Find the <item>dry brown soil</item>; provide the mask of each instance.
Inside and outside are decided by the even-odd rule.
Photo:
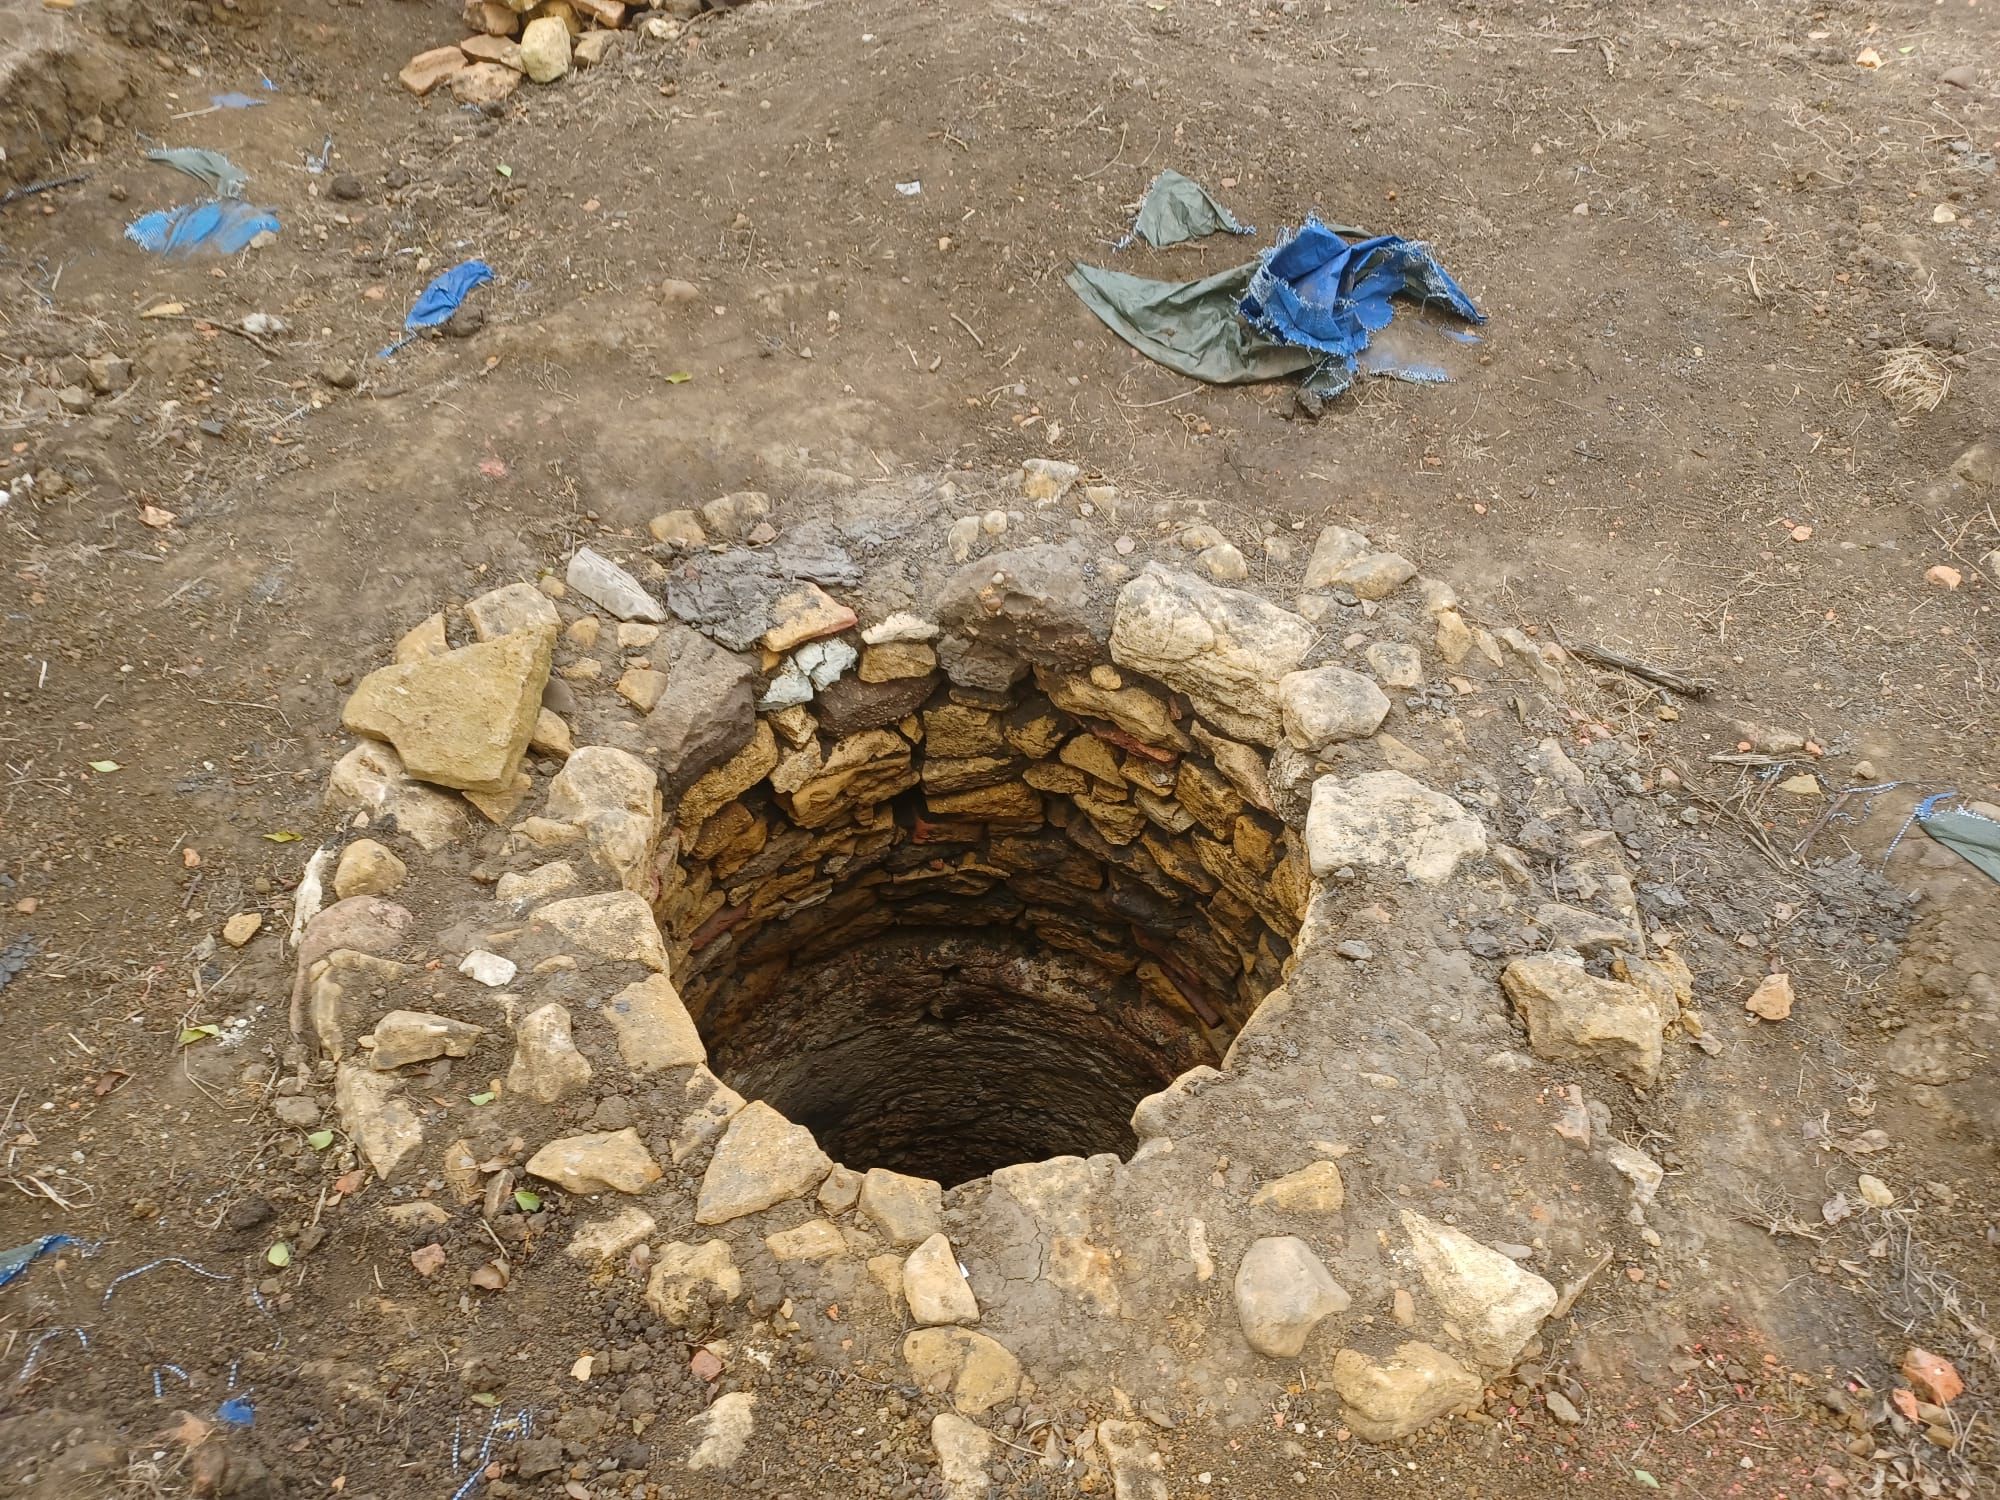
[[[1710,799],[1701,830],[1655,810],[1641,880],[1673,886],[1723,1052],[1691,1059],[1649,1145],[1670,1164],[1657,1264],[1610,1268],[1533,1371],[1586,1397],[1581,1428],[1554,1424],[1529,1383],[1395,1452],[1341,1442],[1332,1398],[1302,1390],[1262,1428],[1222,1434],[1183,1413],[1162,1433],[1173,1493],[1539,1495],[1644,1489],[1694,1497],[1801,1495],[1817,1484],[1978,1486],[2000,1369],[1978,1335],[1996,1276],[1991,984],[2000,973],[1997,889],[1911,831],[1886,865],[1892,886],[1923,891],[1912,928],[1872,874],[1920,790],[1997,798],[1994,456],[1961,455],[1997,427],[1996,7],[1989,3],[1775,6],[1121,0],[751,5],[484,116],[394,86],[408,55],[456,36],[455,5],[291,5],[242,30],[188,6],[127,55],[136,97],[51,164],[90,180],[0,210],[0,659],[0,942],[39,945],[0,1001],[0,1246],[57,1230],[104,1244],[0,1290],[0,1464],[46,1493],[181,1493],[218,1452],[286,1494],[447,1497],[462,1483],[448,1439],[522,1407],[573,1446],[564,1468],[490,1493],[616,1495],[635,1466],[659,1494],[912,1495],[934,1481],[925,1402],[884,1381],[776,1369],[748,1475],[708,1484],[565,1377],[578,1351],[648,1349],[660,1436],[713,1394],[641,1317],[636,1284],[581,1288],[553,1270],[485,1302],[415,1279],[396,1240],[261,1105],[282,1053],[287,968],[274,942],[303,858],[331,825],[319,802],[344,686],[427,611],[546,566],[571,544],[740,487],[786,493],[814,466],[866,478],[1062,455],[1124,487],[1135,532],[1204,518],[1238,541],[1265,582],[1261,537],[1353,523],[1453,582],[1478,611],[1716,680],[1709,705],[1662,724],[1650,698],[1582,705],[1639,745],[1645,805],[1671,766]],[[1285,387],[1195,388],[1109,337],[1061,284],[1072,259],[1105,260],[1151,175],[1174,165],[1267,231],[1312,211],[1427,238],[1492,319],[1449,386],[1371,385],[1308,422]],[[164,262],[120,239],[131,216],[188,195],[142,148],[159,141],[225,150],[285,221],[275,245],[223,262]],[[1968,1380],[1957,1453],[1877,1423],[1878,1458],[1851,1459],[1819,1393],[1846,1380],[1882,1390],[1912,1337],[1951,1353]],[[1733,717],[1810,734],[1828,786],[1898,780],[1862,819],[1820,828],[1805,858],[1858,861],[1817,876],[1793,852],[1822,808],[1707,756],[1734,748]],[[374,359],[431,273],[475,253],[494,265],[482,330]],[[1936,412],[1902,415],[1869,385],[1885,346],[1921,342],[1948,358],[1953,386]],[[102,352],[135,360],[136,384],[67,417],[47,397]],[[179,1413],[211,1417],[238,1359],[257,1426],[188,1453]],[[1753,1031],[1737,1000],[1766,967],[1789,967],[1803,999],[1791,1023]],[[1006,1493],[1059,1496],[1105,1480],[1002,1450]],[[1864,1169],[1893,1185],[1898,1207],[1828,1227],[1819,1205]],[[1119,261],[1160,276],[1200,275],[1245,252],[1217,242]],[[243,951],[206,946],[228,916],[260,910],[267,930]],[[233,1280],[163,1266],[99,1301],[111,1274],[176,1254]],[[259,1263],[276,1233],[325,1244],[283,1273]],[[172,119],[269,77],[263,108]],[[62,1433],[112,1444],[59,1466]],[[231,331],[255,311],[288,325],[258,340]],[[320,379],[332,360],[361,372],[354,391]],[[1072,1434],[1098,1413],[1044,1413]]]

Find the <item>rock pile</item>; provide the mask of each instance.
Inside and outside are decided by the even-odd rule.
[[[1232,1421],[1303,1369],[1361,1437],[1389,1440],[1470,1406],[1536,1342],[1565,1281],[1586,1278],[1608,1226],[1643,1227],[1662,1169],[1615,1137],[1599,1079],[1656,1088],[1672,1031],[1698,1032],[1687,968],[1643,932],[1621,854],[1577,813],[1588,785],[1553,740],[1524,757],[1533,779],[1507,798],[1472,764],[1441,774],[1447,740],[1417,750],[1429,665],[1558,674],[1561,662],[1466,620],[1448,590],[1340,527],[1320,537],[1296,611],[1170,565],[1110,565],[1072,543],[1016,546],[941,569],[935,537],[914,536],[883,602],[831,532],[779,528],[763,495],[661,517],[652,559],[579,550],[560,575],[498,589],[415,628],[353,692],[343,723],[365,737],[335,765],[328,798],[348,825],[324,910],[302,912],[296,1023],[322,1060],[278,1093],[302,1118],[324,1088],[360,1158],[386,1179],[439,1182],[492,1220],[524,1178],[550,1193],[627,1199],[576,1232],[571,1257],[648,1262],[647,1303],[672,1328],[706,1327],[756,1279],[777,1279],[796,1327],[937,1397],[939,1453],[967,1487],[984,1464],[981,1418],[1039,1385],[1200,1401]],[[756,1420],[747,1399],[690,1434],[689,1464],[727,1469]],[[1076,479],[1041,467],[1021,482],[1057,504]],[[1157,1484],[1158,1455],[1128,1444],[1132,1483]]]
[[[459,104],[496,105],[513,93],[523,77],[541,86],[555,83],[577,68],[589,68],[607,61],[634,31],[648,41],[671,41],[678,37],[685,21],[705,9],[728,8],[699,0],[671,0],[660,6],[629,4],[624,0],[464,0],[461,19],[471,34],[459,43],[440,46],[415,55],[398,74],[404,88],[420,97],[447,86]]]

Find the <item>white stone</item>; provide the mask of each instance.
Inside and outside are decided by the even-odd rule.
[[[342,851],[334,875],[334,889],[337,898],[342,899],[358,895],[386,895],[398,888],[408,876],[407,866],[392,851],[374,840],[364,838],[355,841]]]
[[[546,85],[568,74],[571,62],[571,36],[563,20],[558,17],[545,16],[529,22],[522,32],[520,43],[522,69],[533,82]]]
[[[1105,1420],[1097,1424],[1096,1435],[1105,1452],[1112,1472],[1113,1500],[1168,1500],[1168,1490],[1163,1476],[1164,1463],[1147,1424],[1134,1421]]]
[[[907,612],[896,612],[875,625],[867,627],[860,632],[861,640],[868,645],[881,645],[896,642],[929,642],[939,635],[939,627],[936,623]]]
[[[1336,743],[1373,735],[1388,713],[1391,704],[1376,683],[1358,673],[1338,666],[1324,666],[1311,670],[1288,673],[1277,685],[1286,739],[1297,749],[1316,754]]]
[[[1018,1359],[1002,1343],[976,1330],[953,1326],[933,1326],[910,1330],[903,1340],[902,1355],[918,1385],[931,1392],[949,1393],[958,1412],[974,1417],[1016,1398],[1024,1376]]]
[[[658,624],[666,621],[665,609],[630,574],[609,559],[585,546],[571,557],[565,576],[568,587],[595,603],[617,618]]]
[[[992,1449],[992,1437],[976,1424],[955,1413],[945,1412],[934,1416],[930,1426],[930,1435],[937,1455],[945,1500],[984,1500],[991,1488],[986,1465]]]
[[[1312,875],[1323,878],[1344,867],[1395,873],[1421,883],[1438,883],[1450,877],[1461,859],[1485,853],[1486,837],[1483,825],[1453,798],[1423,786],[1400,771],[1381,771],[1349,778],[1321,777],[1314,785],[1306,827],[1306,841]]]
[[[535,910],[532,927],[550,931],[594,958],[618,962],[637,962],[664,974],[672,968],[657,925],[645,899],[630,890],[552,902]]]
[[[1219,588],[1193,575],[1152,565],[1120,590],[1112,624],[1109,653],[1117,664],[1147,674],[1190,697],[1198,713],[1228,735],[1269,746],[1278,743],[1284,729],[1277,687],[1281,678],[1298,667],[1315,638],[1308,622],[1248,592]]]
[[[708,1409],[689,1421],[697,1430],[697,1443],[687,1462],[690,1470],[729,1469],[741,1459],[753,1434],[755,1397],[751,1393],[738,1391],[718,1396]]]
[[[1664,1168],[1646,1153],[1621,1142],[1614,1141],[1606,1145],[1604,1153],[1606,1162],[1630,1182],[1634,1202],[1642,1207],[1652,1203],[1664,1178]]]
[[[410,777],[392,746],[374,741],[363,741],[336,762],[329,779],[327,802],[334,810],[366,812],[371,819],[387,817],[425,853],[435,853],[465,835],[468,823],[461,802]]]
[[[1553,1286],[1512,1259],[1461,1232],[1404,1209],[1400,1217],[1426,1285],[1445,1316],[1459,1329],[1468,1352],[1481,1364],[1494,1369],[1509,1368],[1555,1306],[1558,1297]]]
[[[485,950],[475,950],[465,955],[458,966],[459,972],[490,988],[499,988],[511,983],[518,973],[518,967],[512,960]]]
[[[1308,1245],[1295,1236],[1259,1238],[1245,1252],[1234,1281],[1234,1295],[1240,1326],[1251,1347],[1265,1356],[1288,1359],[1298,1357],[1314,1327],[1326,1317],[1347,1310],[1352,1300]]]
[[[925,1240],[904,1262],[903,1289],[912,1319],[920,1325],[962,1324],[977,1323],[980,1315],[977,1301],[959,1266],[949,1240],[940,1232]]]
[[[1059,501],[1077,481],[1081,471],[1077,465],[1054,459],[1035,457],[1024,460],[1023,497],[1031,501]]]
[[[608,1217],[591,1221],[578,1230],[566,1247],[566,1254],[571,1258],[588,1263],[611,1261],[625,1255],[636,1246],[652,1237],[657,1228],[655,1217],[634,1205]]]
[[[1371,545],[1366,535],[1341,526],[1329,525],[1320,532],[1308,561],[1303,580],[1303,589],[1308,592],[1319,592],[1331,587],[1340,569],[1367,554]]]

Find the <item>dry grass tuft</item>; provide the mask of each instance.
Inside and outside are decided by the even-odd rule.
[[[1920,343],[1895,347],[1885,353],[1880,369],[1870,382],[1903,415],[1935,411],[1950,392],[1953,374],[1938,352]]]

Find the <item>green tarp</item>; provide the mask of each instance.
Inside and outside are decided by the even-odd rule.
[[[1967,811],[1945,811],[1919,817],[1920,825],[1929,836],[1954,851],[1996,881],[2000,881],[2000,823]]]

